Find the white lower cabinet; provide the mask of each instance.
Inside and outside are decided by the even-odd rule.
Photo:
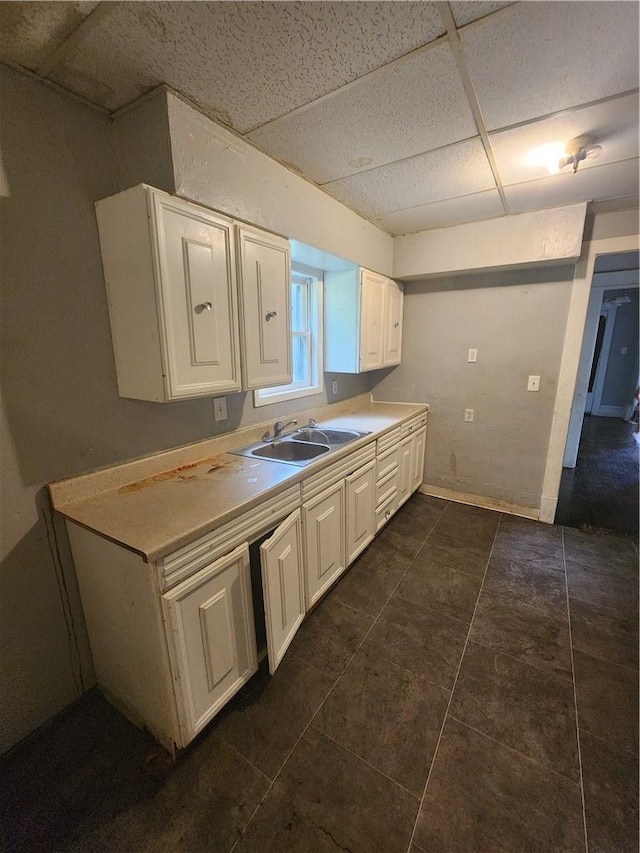
[[[313,605],[346,568],[345,517],[345,482],[341,480],[303,506],[303,520],[306,572],[306,594],[307,608]]]
[[[370,543],[377,532],[422,481],[427,415],[411,420],[334,462],[190,543],[150,564],[138,554],[71,522],[68,528],[98,683],[106,696],[134,721],[147,727],[168,750],[187,745],[257,669],[256,622],[254,608],[259,600],[252,586],[250,547],[260,543],[260,569],[270,673],[275,672],[308,611]]]
[[[373,540],[375,533],[375,511],[376,501],[375,478],[375,460],[373,460],[346,478],[346,529],[347,551],[347,564],[351,564],[360,553]]]
[[[413,435],[411,482],[411,491],[414,491],[422,484],[424,476],[424,466],[426,443],[426,426]]]
[[[398,481],[398,505],[400,506],[411,496],[411,487],[413,470],[412,459],[413,437],[409,435],[402,440],[400,446]]]
[[[228,555],[217,560],[162,596],[162,603],[168,627],[169,650],[174,679],[177,683],[178,713],[183,743],[188,743],[257,670],[257,658],[252,600],[248,544],[243,544]]]
[[[262,580],[265,610],[268,655],[270,673],[274,673],[303,620],[305,615],[304,572],[301,514],[299,508],[289,516],[260,547],[262,571]]]
[[[423,475],[426,441],[426,426],[419,426],[416,431],[411,432],[403,438],[400,444],[399,471],[398,496],[398,506],[402,505],[421,484],[423,480]]]

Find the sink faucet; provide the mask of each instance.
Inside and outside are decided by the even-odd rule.
[[[298,421],[294,419],[283,424],[283,421],[277,421],[274,425],[274,431],[273,438],[275,439],[279,438],[287,427],[291,425],[297,425]]]

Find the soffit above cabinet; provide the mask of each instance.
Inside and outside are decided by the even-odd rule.
[[[112,112],[128,104],[160,84],[168,84],[214,118],[392,234],[410,233],[581,201],[607,204],[609,209],[624,209],[638,202],[636,182],[619,178],[638,171],[639,6],[634,2],[413,2],[293,2],[0,3],[0,59],[35,73]],[[527,158],[532,146],[589,133],[603,148],[599,159],[582,163],[576,176],[568,170],[551,177],[531,167]]]

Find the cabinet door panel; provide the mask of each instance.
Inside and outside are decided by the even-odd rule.
[[[398,481],[398,505],[402,504],[410,497],[413,471],[412,464],[412,458],[414,443],[414,436],[411,435],[402,440],[400,447],[399,472]]]
[[[426,427],[413,435],[413,441],[412,458],[411,462],[412,466],[411,491],[414,491],[422,484],[424,475],[424,465],[426,442]]]
[[[303,620],[305,612],[301,512],[297,509],[276,529],[271,537],[261,545],[262,580],[265,608],[267,643],[270,672],[274,673]]]
[[[238,232],[240,250],[240,287],[242,299],[242,322],[245,359],[243,365],[245,387],[249,389],[261,388],[292,382],[292,372],[290,297],[290,255],[288,241],[265,233],[240,228]]]
[[[384,362],[385,366],[397,365],[401,363],[402,340],[403,304],[403,293],[402,286],[388,279],[386,289],[385,328],[385,347]]]
[[[201,214],[189,204],[154,196],[158,229],[158,253],[160,268],[161,311],[163,316],[168,392],[170,399],[240,390],[239,334],[237,316],[235,266],[232,223]]]
[[[373,461],[346,478],[346,495],[347,509],[346,516],[348,565],[352,562],[365,547],[372,541],[375,531],[375,461]]]
[[[384,322],[386,279],[363,269],[361,276],[361,327],[360,350],[360,371],[382,368],[384,359]]]
[[[325,591],[340,575],[346,569],[345,554],[345,494],[344,481],[337,484],[314,499],[303,507],[303,524],[305,544],[307,609],[317,601]]]
[[[250,579],[248,546],[244,544],[163,595],[162,600],[170,632],[170,648],[174,677],[178,684],[177,695],[181,730],[185,746],[257,669],[257,660]]]

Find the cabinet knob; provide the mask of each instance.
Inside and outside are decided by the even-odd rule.
[[[276,318],[277,316],[277,311],[273,310],[271,311],[267,311],[266,316],[265,314],[265,319],[268,323],[272,318]]]
[[[399,322],[395,322],[394,324],[394,328],[398,328],[399,324]]]
[[[209,300],[208,302],[201,303],[195,306],[194,310],[196,314],[200,314],[204,311],[208,311],[212,310],[212,304]]]

